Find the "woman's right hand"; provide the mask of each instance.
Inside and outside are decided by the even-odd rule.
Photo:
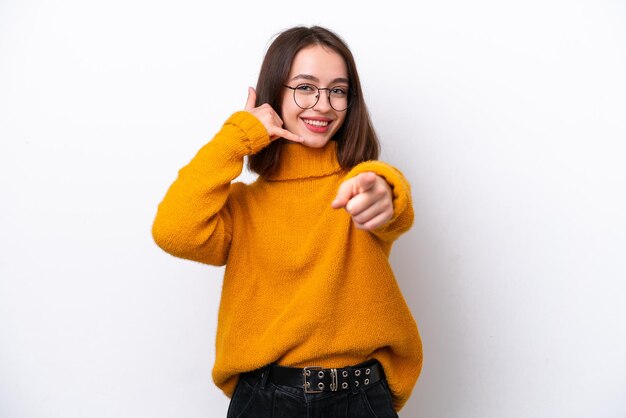
[[[258,107],[255,107],[256,99],[256,92],[254,88],[250,87],[248,89],[248,98],[244,110],[250,113],[260,120],[266,129],[271,141],[280,138],[284,138],[291,141],[301,143],[305,142],[303,138],[287,130],[282,128],[283,124],[282,120],[270,105],[266,103]]]

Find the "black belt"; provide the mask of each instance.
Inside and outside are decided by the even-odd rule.
[[[312,393],[331,392],[350,389],[367,387],[382,379],[384,375],[382,367],[377,360],[372,360],[355,366],[340,368],[323,368],[316,366],[312,366],[301,368],[294,368],[281,366],[274,364],[269,365],[263,368],[247,373],[248,374],[261,377],[277,385],[291,386],[291,387],[303,389],[305,393]],[[265,373],[270,373],[266,378]]]

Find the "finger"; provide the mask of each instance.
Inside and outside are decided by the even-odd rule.
[[[284,123],[283,121],[277,113],[270,107],[272,116],[276,125],[279,127],[282,127]]]
[[[388,214],[383,212],[371,219],[363,223],[354,222],[356,228],[369,231],[374,230],[386,224],[392,218]]]
[[[356,196],[356,178],[352,178],[343,182],[339,187],[336,196],[331,205],[334,209],[342,208],[346,206],[346,205],[355,194]]]
[[[385,202],[378,201],[372,205],[364,208],[359,212],[355,214],[351,214],[352,219],[357,223],[364,224],[382,214],[383,214],[390,218],[393,216],[393,208]],[[351,202],[347,205],[349,206],[353,203]]]
[[[374,186],[367,190],[363,191],[358,189],[363,185],[356,187],[357,191],[356,195],[352,197],[345,207],[352,217],[373,206],[376,207],[381,208],[381,210],[392,209],[392,198],[391,193],[383,179],[376,177]]]
[[[365,219],[372,218],[379,213],[384,211],[393,212],[393,207],[391,199],[379,198],[373,193],[360,193],[351,198],[345,206],[346,211],[353,217],[360,217],[364,219],[358,219],[359,223],[363,223]]]
[[[352,198],[358,194],[365,192],[374,187],[377,177],[376,173],[370,172],[363,172],[341,184],[336,197],[331,204],[334,209],[345,207]]]
[[[277,129],[276,130],[275,134],[276,132],[277,137],[281,137],[294,142],[303,143],[305,139],[285,129],[279,129],[281,128]]]
[[[250,110],[255,108],[256,100],[256,92],[254,88],[252,87],[248,87],[248,95],[246,104],[244,108],[244,110]]]
[[[365,172],[360,174],[355,177],[357,184],[358,193],[362,193],[367,191],[374,187],[376,181],[377,175],[372,172]]]
[[[345,209],[350,215],[354,217],[375,204],[376,203],[369,194],[363,193],[358,193],[353,195],[345,205]]]
[[[351,198],[345,206],[345,209],[353,218],[358,216],[365,217],[359,222],[361,223],[386,209],[385,202],[377,200],[369,194],[365,193],[361,193]]]

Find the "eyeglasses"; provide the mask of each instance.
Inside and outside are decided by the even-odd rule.
[[[293,90],[293,97],[297,106],[303,109],[309,109],[314,107],[318,103],[320,96],[320,91],[327,90],[330,106],[337,111],[345,111],[351,104],[349,99],[350,91],[348,87],[341,86],[329,88],[319,88],[314,85],[305,83],[292,87],[287,85],[283,86],[292,90]]]

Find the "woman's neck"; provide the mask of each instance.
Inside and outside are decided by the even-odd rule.
[[[281,148],[278,167],[273,173],[264,178],[269,181],[276,181],[300,179],[325,176],[336,173],[342,170],[337,158],[336,141],[330,141],[322,148],[312,148],[293,142],[286,142]]]

